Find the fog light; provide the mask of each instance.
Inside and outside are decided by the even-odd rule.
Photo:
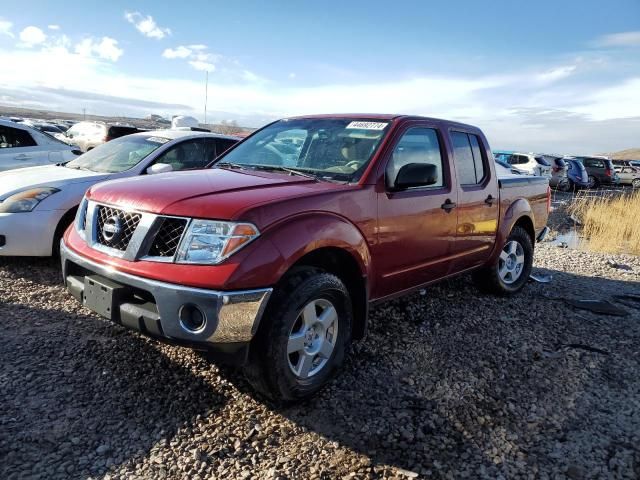
[[[184,329],[191,333],[198,333],[202,331],[206,324],[206,317],[203,311],[198,306],[191,304],[184,304],[179,311],[179,320],[182,327]]]

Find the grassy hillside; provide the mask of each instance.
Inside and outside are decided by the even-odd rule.
[[[609,158],[615,159],[632,160],[640,160],[640,148],[633,148],[629,149],[623,150],[606,154]]]

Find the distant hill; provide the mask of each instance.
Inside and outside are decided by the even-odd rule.
[[[608,153],[605,155],[612,159],[631,160],[640,160],[640,148],[633,148],[610,153]]]

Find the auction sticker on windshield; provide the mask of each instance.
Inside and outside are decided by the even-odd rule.
[[[160,137],[148,137],[146,140],[149,142],[164,144],[170,141],[171,140],[166,138]]]
[[[346,129],[354,129],[377,130],[383,130],[389,123],[383,122],[375,122],[357,121],[353,121],[348,125],[347,125]]]

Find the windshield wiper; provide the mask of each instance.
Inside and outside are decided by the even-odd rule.
[[[252,168],[259,170],[267,170],[284,171],[289,173],[292,175],[298,175],[307,178],[313,179],[317,181],[320,179],[316,175],[309,173],[303,172],[298,170],[283,166],[267,165],[251,165],[251,169]]]
[[[212,165],[213,168],[219,167],[220,168],[227,168],[240,169],[244,169],[248,167],[246,165],[242,165],[229,162],[220,162]]]

